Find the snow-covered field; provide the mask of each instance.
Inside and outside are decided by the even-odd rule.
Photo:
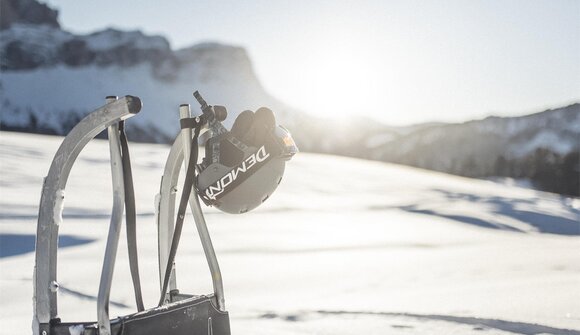
[[[580,334],[580,245],[579,200],[486,181],[468,179],[401,166],[337,157],[301,153],[288,164],[285,178],[276,194],[257,210],[244,215],[232,216],[209,209],[206,216],[221,265],[233,334]],[[36,222],[42,179],[62,138],[0,132],[0,334],[27,334],[31,332],[33,251]],[[93,141],[81,154],[71,174],[67,188],[64,217],[60,232],[62,247],[59,251],[59,315],[64,320],[96,320],[96,295],[111,207],[110,178],[107,141]],[[131,143],[137,203],[141,277],[147,306],[153,306],[158,299],[159,281],[157,272],[156,235],[153,205],[168,150],[168,146]],[[183,293],[211,293],[211,280],[191,218],[186,223],[177,261],[178,285]],[[113,283],[111,315],[129,314],[135,310],[123,235]]]

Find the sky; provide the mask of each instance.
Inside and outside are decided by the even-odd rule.
[[[47,0],[49,5],[60,10],[60,21],[63,28],[78,33],[87,33],[109,27],[134,30],[165,36],[176,49],[207,41],[216,41],[245,47],[251,58],[258,77],[268,92],[290,105],[322,117],[351,118],[361,115],[395,126],[432,121],[459,122],[491,115],[510,116],[531,113],[580,101],[580,0],[442,0],[410,0],[390,1],[382,0],[336,1],[316,0],[260,0],[246,1],[224,0],[205,1],[177,0],[170,1],[136,0],[113,1]]]

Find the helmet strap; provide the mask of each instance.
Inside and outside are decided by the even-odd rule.
[[[194,135],[192,141],[191,150],[188,164],[177,215],[172,241],[165,272],[161,295],[158,306],[162,306],[165,300],[171,274],[174,264],[174,262],[182,231],[185,215],[192,189],[196,182],[196,175],[195,171],[198,158],[198,153],[199,149],[197,143],[202,124],[198,122],[194,127]],[[198,195],[194,192],[193,197]],[[183,122],[181,127],[184,127]]]

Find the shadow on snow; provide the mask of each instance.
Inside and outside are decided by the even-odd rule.
[[[27,253],[34,252],[35,248],[35,235],[29,234],[8,234],[4,233],[0,235],[0,258],[2,258],[19,255]],[[61,235],[59,238],[59,248],[71,247],[89,243],[95,241],[91,239],[67,235]]]
[[[533,206],[535,203],[533,199],[518,199],[496,196],[487,197],[472,194],[452,192],[439,189],[435,189],[434,191],[443,195],[450,203],[451,207],[454,201],[462,201],[487,205],[490,209],[492,214],[496,215],[509,217],[532,226],[540,232],[561,235],[580,235],[580,210],[574,208],[570,206],[569,209],[576,218],[576,220],[560,216],[526,210],[518,209],[519,205],[524,205]],[[437,216],[486,228],[500,229],[521,232],[518,228],[508,225],[497,223],[493,223],[474,216],[449,214],[441,211],[430,209],[422,209],[417,205],[400,206],[399,208],[408,212]]]
[[[478,330],[482,330],[482,327],[510,332],[515,334],[532,335],[546,334],[557,335],[580,335],[580,331],[553,327],[530,323],[472,317],[466,317],[446,315],[381,312],[353,311],[339,311],[319,310],[317,311],[307,311],[289,314],[265,313],[258,317],[265,319],[279,319],[291,322],[299,322],[305,320],[314,315],[329,316],[340,316],[344,315],[359,316],[384,317],[401,317],[410,318],[428,321],[442,321],[474,326]],[[393,325],[394,328],[412,328],[412,326],[407,326]]]

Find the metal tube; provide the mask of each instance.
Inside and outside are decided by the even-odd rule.
[[[214,292],[218,309],[221,311],[225,311],[225,302],[223,284],[221,273],[215,252],[200,205],[199,199],[196,194],[194,197],[190,198],[189,202],[191,207],[198,232],[211,273]]]
[[[215,297],[218,309],[225,312],[225,302],[221,272],[205,220],[203,214],[197,194],[195,189],[191,192],[195,193],[190,197],[189,202],[200,238],[202,245],[211,274]],[[192,145],[199,145],[196,143],[192,143],[192,129],[186,128],[181,130],[181,135],[183,143],[184,167],[186,172]],[[192,117],[189,105],[180,105],[180,119]]]
[[[124,209],[124,184],[118,122],[108,126],[108,132],[112,178],[113,196],[113,205],[105,254],[101,275],[97,303],[97,311],[99,331],[100,335],[111,335],[109,312],[109,300],[116,257],[123,217]],[[107,97],[107,104],[116,101],[117,97]]]
[[[175,202],[179,172],[182,162],[183,156],[176,150],[174,145],[171,150],[167,161],[165,165],[165,170],[161,180],[160,192],[156,198],[157,212],[158,243],[160,290],[162,289],[165,272],[169,256],[169,251],[171,246],[175,220]],[[168,291],[169,292],[176,289],[176,277],[175,268],[173,265],[170,277]],[[176,143],[181,144],[181,141],[176,141]]]

